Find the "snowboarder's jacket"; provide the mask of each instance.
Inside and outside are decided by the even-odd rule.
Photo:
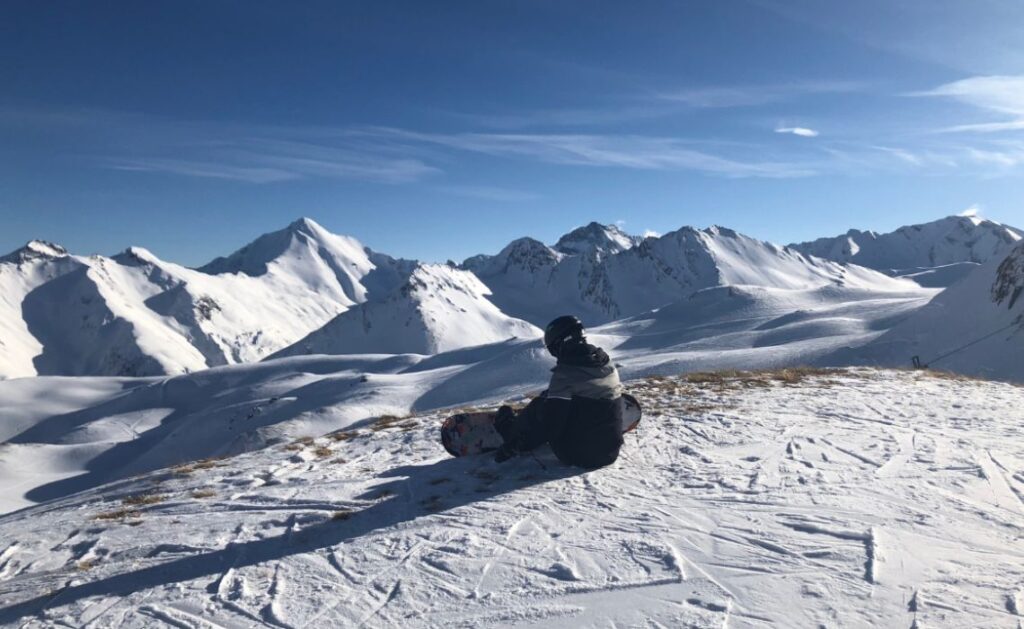
[[[520,433],[517,445],[519,450],[528,451],[548,441],[559,460],[566,464],[592,468],[608,465],[616,460],[623,442],[621,426],[623,412],[622,389],[617,370],[603,350],[584,341],[566,345],[559,354],[548,389],[520,413],[524,430]]]

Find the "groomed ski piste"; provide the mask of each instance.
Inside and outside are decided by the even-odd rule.
[[[487,456],[450,459],[438,443],[438,426],[449,410],[408,417],[378,417],[317,438],[300,439],[241,455],[150,471],[0,517],[0,625],[23,627],[371,627],[584,626],[607,627],[1021,627],[1024,611],[1024,444],[1020,439],[1021,387],[920,371],[791,369],[759,372],[715,372],[632,380],[627,387],[645,404],[646,416],[613,466],[590,472],[560,466],[547,449],[498,466]]]

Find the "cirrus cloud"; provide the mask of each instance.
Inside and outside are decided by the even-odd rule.
[[[775,133],[786,134],[790,134],[802,137],[817,137],[820,133],[816,130],[804,127],[800,127],[779,127],[775,129]]]

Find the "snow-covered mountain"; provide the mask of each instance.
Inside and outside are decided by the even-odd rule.
[[[366,302],[339,315],[322,327],[274,356],[279,357],[306,354],[433,354],[469,346],[483,345],[515,337],[534,338],[540,336],[540,331],[528,323],[507,316],[485,298],[490,292],[472,273],[446,265],[425,264],[417,266],[405,281],[382,299]]]
[[[1005,256],[1021,238],[1023,231],[975,216],[951,216],[933,222],[902,227],[891,233],[880,234],[875,232],[851,229],[845,235],[789,245],[805,254],[841,262],[855,264],[901,276],[910,276],[924,286],[943,287],[951,285],[972,271],[976,265]]]
[[[1024,289],[1024,241],[1002,259],[994,259],[980,266],[963,280],[941,292],[929,303],[871,343],[856,349],[841,351],[826,361],[832,364],[909,365],[912,356],[919,356],[922,362],[937,368],[986,377],[1024,381],[1024,298],[1020,295]]]
[[[404,280],[415,264],[371,252],[353,239],[331,234],[309,219],[302,219],[196,271],[161,260],[145,249],[133,247],[114,257],[69,255],[62,247],[36,241],[0,260],[0,329],[4,332],[0,347],[0,376],[11,377],[45,374],[74,375],[152,375],[182,373],[219,365],[258,360],[298,340],[342,312],[376,294],[384,295]]]
[[[829,285],[878,290],[906,291],[910,284],[864,268],[806,256],[797,251],[754,239],[725,228],[713,227],[701,230],[686,227],[659,237],[646,238],[635,246],[603,257],[590,254],[569,255],[531,239],[517,239],[495,256],[470,258],[463,266],[474,271],[492,292],[492,301],[505,313],[543,326],[555,313],[576,312],[591,324],[605,322],[637,314],[685,299],[696,290],[723,285],[751,285],[789,289],[809,289]]]
[[[189,372],[213,366],[260,360],[275,353],[358,352],[430,353],[517,336],[537,334],[526,322],[541,326],[558,314],[576,313],[590,326],[641,315],[674,304],[685,304],[697,291],[727,286],[813,292],[825,288],[850,289],[832,305],[882,292],[897,296],[919,290],[914,283],[859,266],[822,259],[716,227],[698,230],[688,226],[660,237],[637,239],[614,227],[592,223],[564,235],[553,247],[527,237],[512,242],[498,254],[470,257],[459,270],[397,259],[370,250],[351,238],[330,233],[309,219],[302,219],[194,270],[161,260],[136,246],[114,257],[71,255],[58,245],[36,241],[0,260],[0,377],[39,375],[156,375]],[[979,219],[957,218],[943,220],[974,227],[991,236],[965,240],[928,259],[959,260],[950,266],[924,269],[911,278],[957,276],[965,263],[1017,234]],[[889,242],[893,235],[874,238],[874,243]],[[934,235],[934,227],[915,231]]]
[[[593,253],[602,256],[619,253],[635,246],[643,240],[641,237],[629,235],[615,225],[605,225],[595,222],[591,222],[562,236],[554,246],[555,250],[569,255]]]

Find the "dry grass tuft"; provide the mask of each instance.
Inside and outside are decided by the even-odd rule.
[[[216,495],[216,491],[209,489],[202,489],[191,492],[191,497],[198,499],[203,499],[212,497]]]
[[[217,467],[217,462],[223,460],[224,457],[212,457],[186,464],[178,465],[171,469],[171,472],[176,475],[182,476],[191,474],[197,470],[209,469]]]
[[[927,369],[915,369],[914,371],[928,377],[937,379],[961,382],[989,382],[986,379],[978,377],[961,374],[949,371],[926,368]]]
[[[127,497],[122,500],[123,504],[131,506],[142,506],[156,504],[163,502],[167,499],[167,495],[157,494],[140,494]]]
[[[378,432],[384,430],[402,426],[401,422],[407,419],[407,416],[383,415],[374,420],[369,426],[369,429],[374,432]]]
[[[313,451],[315,456],[319,458],[325,458],[331,456],[333,452],[329,447],[325,446],[319,446]]]
[[[721,389],[732,388],[767,387],[774,381],[786,385],[794,385],[802,383],[809,378],[821,378],[830,376],[847,375],[846,370],[830,368],[804,367],[786,368],[748,371],[734,370],[723,370],[707,372],[693,372],[683,376],[686,382],[702,388],[708,387]],[[827,386],[835,384],[835,380],[828,380],[820,383]]]
[[[95,561],[86,559],[77,562],[75,566],[76,570],[80,572],[84,572],[90,570],[96,565]]]
[[[139,511],[135,509],[122,508],[112,511],[101,513],[93,517],[94,520],[102,521],[119,520],[123,520],[129,518],[138,518],[142,516]]]
[[[342,509],[334,512],[331,517],[331,521],[344,521],[348,520],[353,516],[354,512],[346,509]]]
[[[340,431],[338,432],[331,433],[327,436],[336,441],[347,441],[352,439],[358,436],[357,433],[349,431]]]

